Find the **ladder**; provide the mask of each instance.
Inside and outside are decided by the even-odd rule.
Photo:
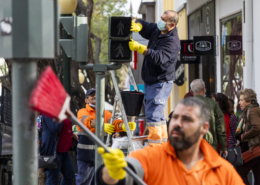
[[[135,118],[135,116],[130,117],[130,119],[128,119],[123,105],[121,96],[116,78],[115,71],[113,70],[110,71],[111,75],[113,84],[115,89],[116,95],[114,99],[114,103],[113,107],[112,116],[110,120],[110,124],[114,124],[113,123],[115,117],[116,107],[118,102],[119,104],[119,108],[122,115],[122,117],[126,127],[127,136],[129,141],[128,154],[131,152],[136,150],[133,141],[134,139],[139,140],[145,139],[147,138],[143,136],[139,137],[133,137],[133,132],[131,132],[128,123],[129,121],[134,122]],[[132,72],[132,70],[129,64],[127,65],[128,69],[128,73],[133,84],[135,90],[137,91],[139,90]],[[109,144],[110,138],[111,137],[108,133],[106,144],[108,147],[110,143]],[[143,101],[142,112],[144,112],[144,103]]]

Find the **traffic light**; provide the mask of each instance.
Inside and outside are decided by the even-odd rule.
[[[60,39],[59,41],[67,56],[68,57],[77,62],[87,62],[87,45],[88,41],[87,37],[88,33],[87,26],[87,17],[83,16],[84,15],[80,15],[78,16],[64,16],[60,17],[60,20],[68,35],[72,35],[73,39]]]
[[[129,48],[129,43],[131,36],[132,32],[130,31],[132,18],[130,17],[110,17],[109,20],[109,30],[108,55],[108,60],[111,62],[116,62],[121,63],[128,62],[132,61],[132,52]]]

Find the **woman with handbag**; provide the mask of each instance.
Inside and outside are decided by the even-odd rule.
[[[239,104],[242,110],[242,115],[241,120],[237,128],[236,133],[236,137],[239,141],[242,152],[242,156],[244,161],[244,165],[235,167],[238,173],[239,173],[243,180],[246,185],[250,185],[247,176],[250,170],[253,172],[255,180],[255,185],[260,185],[260,135],[260,110],[259,105],[257,101],[256,93],[251,89],[244,89],[239,92],[240,97],[239,98]]]
[[[72,145],[72,137],[73,137],[71,120],[66,119],[61,123],[57,123],[51,118],[44,116],[42,118],[42,144],[40,150],[39,163],[39,167],[45,168],[47,176],[47,181],[46,185],[57,185],[59,182],[60,173],[62,173],[63,177],[60,185],[72,185],[75,174],[74,168],[72,162],[68,153]]]

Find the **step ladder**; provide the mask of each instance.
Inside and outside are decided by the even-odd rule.
[[[137,149],[143,148],[143,147],[138,141],[144,140],[147,139],[147,136],[138,136],[134,137],[133,135],[133,131],[130,131],[130,129],[128,123],[129,122],[134,122],[135,120],[135,116],[130,116],[132,117],[126,115],[122,100],[120,92],[116,78],[115,71],[113,70],[110,71],[112,79],[116,94],[114,99],[114,103],[113,107],[112,116],[110,120],[110,124],[113,124],[114,118],[115,120],[115,115],[116,111],[117,103],[119,103],[119,108],[122,115],[122,118],[125,124],[128,140],[129,141],[128,154],[129,154]],[[135,90],[138,91],[140,91],[139,90],[132,72],[132,70],[129,64],[126,64],[128,69],[128,73],[133,84]],[[111,145],[110,144],[110,135],[108,135],[106,143],[107,146]],[[143,113],[144,115],[144,101],[143,103],[142,110],[141,110]]]

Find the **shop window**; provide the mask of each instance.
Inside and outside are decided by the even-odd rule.
[[[235,105],[235,110],[236,110],[239,98],[239,90],[243,89],[243,71],[242,48],[242,13],[238,13],[222,20],[221,21],[221,49],[222,71],[222,92],[230,98],[234,99]]]

